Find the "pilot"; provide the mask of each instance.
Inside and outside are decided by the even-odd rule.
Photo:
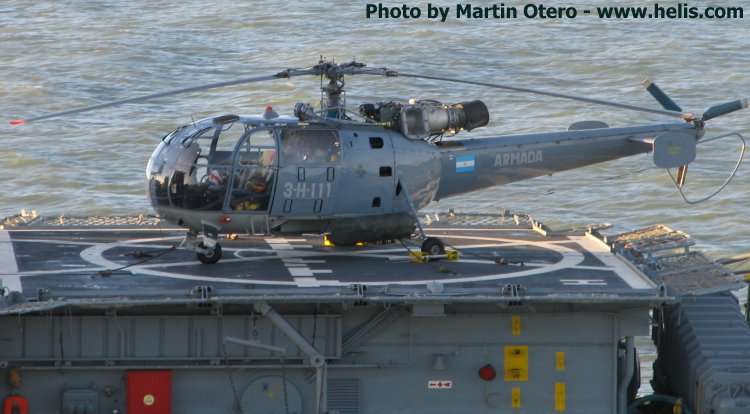
[[[264,175],[259,171],[255,171],[247,182],[245,188],[252,193],[259,194],[264,194],[266,191],[266,186],[267,184]]]
[[[244,187],[245,199],[239,203],[233,209],[237,211],[248,211],[265,210],[268,205],[268,191],[266,178],[261,171],[255,171],[247,181]]]

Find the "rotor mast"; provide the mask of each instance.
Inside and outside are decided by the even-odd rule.
[[[329,80],[327,84],[323,86],[323,76],[321,76],[321,99],[320,104],[321,108],[321,112],[325,114],[327,118],[340,119],[344,117],[344,110],[345,100],[342,104],[342,96],[344,92],[343,88],[345,83],[343,74],[326,72],[325,75]]]
[[[321,78],[321,93],[320,112],[324,114],[327,118],[336,119],[340,119],[345,118],[344,75],[349,74],[369,74],[383,76],[395,76],[396,72],[383,68],[367,68],[364,63],[353,61],[339,64],[332,61],[326,61],[321,58],[318,64],[309,69],[298,71],[291,68],[276,75],[280,77],[288,77],[297,76],[303,74],[318,74]],[[328,82],[324,83],[325,78]]]

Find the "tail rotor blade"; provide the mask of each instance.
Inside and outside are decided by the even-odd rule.
[[[739,110],[746,108],[748,105],[748,99],[742,99],[740,100],[734,101],[722,104],[716,105],[708,109],[703,115],[702,120],[705,121]]]
[[[665,92],[649,79],[647,77],[643,83],[647,90],[665,109],[673,111],[682,112],[684,110],[665,93]]]

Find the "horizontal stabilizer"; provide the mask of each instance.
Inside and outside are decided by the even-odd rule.
[[[609,128],[608,124],[602,121],[579,121],[572,124],[568,127],[568,131],[598,129]]]
[[[653,141],[653,157],[655,165],[662,168],[677,168],[687,165],[696,159],[696,147],[697,141],[693,131],[671,131],[657,136]]]

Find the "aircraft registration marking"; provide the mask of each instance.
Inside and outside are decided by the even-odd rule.
[[[291,181],[284,184],[284,191],[283,195],[285,198],[308,199],[330,198],[332,191],[332,182],[322,183],[317,183],[297,182],[295,186]]]

